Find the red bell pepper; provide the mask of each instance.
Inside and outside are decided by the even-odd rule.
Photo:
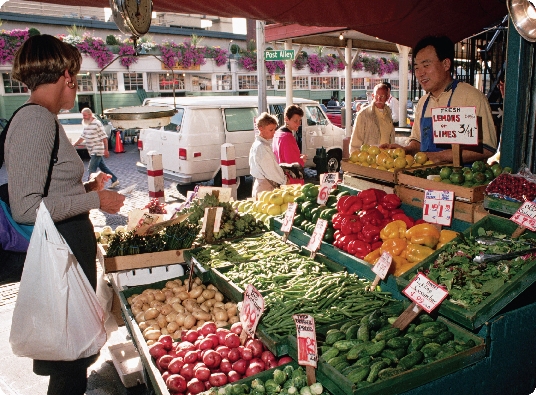
[[[390,211],[387,209],[383,207],[384,206],[380,204],[375,207],[381,212],[385,219],[386,218],[390,218]]]
[[[344,215],[350,215],[354,214],[362,209],[362,199],[357,195],[353,195],[355,196],[348,196],[348,199],[345,199],[344,203],[342,203],[339,209],[339,204],[338,206],[338,212]]]
[[[351,241],[348,245],[348,253],[362,259],[369,253],[372,251],[371,246],[370,244],[360,240],[353,240],[355,241]]]
[[[382,213],[376,208],[371,208],[360,212],[359,216],[363,225],[369,224],[376,225],[378,226],[382,224],[384,217]]]
[[[394,209],[389,211],[389,217],[392,218],[392,216],[399,213],[404,214],[405,214],[403,210],[400,208],[396,208]]]
[[[345,203],[350,197],[349,195],[345,195],[345,196],[340,197],[338,201],[337,202],[337,211],[342,214],[343,212],[343,208]]]
[[[360,192],[357,196],[359,196],[363,202],[362,206],[362,210],[367,210],[371,208],[376,207],[377,203],[377,198],[373,188],[365,190],[364,190]]]
[[[380,232],[382,228],[379,227],[372,224],[364,225],[362,230],[359,234],[359,239],[368,243],[373,243],[380,240]]]
[[[334,215],[332,219],[332,225],[335,230],[340,230],[342,221],[344,219],[344,215],[338,213]]]
[[[414,222],[412,218],[408,217],[407,215],[402,213],[398,213],[393,215],[392,216],[393,221],[397,220],[401,220],[405,222],[407,226],[408,229],[414,226]]]
[[[380,200],[380,205],[386,209],[387,210],[393,210],[401,206],[401,201],[399,197],[395,194],[387,194]]]
[[[383,243],[383,241],[379,240],[381,241],[377,241],[371,244],[372,251],[373,251],[381,247]]]
[[[387,193],[385,191],[375,188],[371,188],[374,192],[375,193],[377,202],[381,202],[381,201]]]
[[[361,230],[362,226],[362,225],[361,221],[359,217],[355,215],[349,215],[344,218],[341,223],[341,231],[344,235],[348,235],[357,233]]]
[[[345,235],[339,238],[338,240],[339,246],[337,247],[343,250],[346,251],[348,250],[348,244],[353,240],[357,240],[358,234],[353,234],[349,235]]]

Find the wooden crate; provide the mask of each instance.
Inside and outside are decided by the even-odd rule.
[[[475,215],[478,205],[478,210],[480,210],[481,204],[473,203],[468,203],[456,200],[454,202],[454,214],[453,219],[457,219],[461,221],[472,223],[481,218],[481,214]],[[402,202],[409,205],[421,208],[423,207],[424,199],[424,190],[419,190],[400,185],[395,186],[395,192]],[[442,184],[446,186],[448,184]]]
[[[487,186],[485,185],[481,185],[471,188],[464,187],[459,185],[449,184],[431,180],[425,179],[408,174],[403,173],[399,173],[397,181],[399,185],[404,185],[423,190],[427,189],[430,190],[446,190],[453,191],[455,195],[455,198],[460,198],[465,199],[472,203],[484,200],[484,193]]]
[[[380,170],[365,166],[363,166],[353,163],[349,162],[347,159],[343,159],[341,163],[341,169],[345,172],[354,174],[376,180],[381,180],[395,184],[397,178],[397,174],[400,170],[396,168],[394,172],[390,172],[385,170]]]
[[[183,263],[185,262],[184,253],[185,250],[174,250],[151,253],[139,254],[123,256],[118,256],[110,258],[106,257],[106,252],[104,247],[99,243],[99,247],[104,257],[104,267],[103,269],[105,273],[115,272],[123,270],[128,270],[153,267],[166,265]]]
[[[375,188],[380,189],[388,193],[394,193],[394,184],[383,181],[377,181],[366,178],[361,177],[351,173],[344,173],[343,178],[343,185],[360,190],[358,191],[365,190],[371,188]]]

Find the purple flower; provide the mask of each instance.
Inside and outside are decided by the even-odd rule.
[[[121,56],[125,56],[120,59],[120,61],[121,65],[128,68],[131,64],[137,63],[138,59],[135,55],[136,55],[136,52],[132,44],[122,44],[119,49],[119,55]]]
[[[269,74],[272,75],[276,73],[276,72],[283,73],[285,69],[285,63],[282,61],[265,61],[266,68]]]
[[[311,73],[315,74],[319,74],[323,72],[325,70],[326,66],[325,61],[315,54],[313,54],[308,56],[308,58],[307,62],[309,66]]]

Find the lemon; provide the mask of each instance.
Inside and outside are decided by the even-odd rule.
[[[357,151],[352,152],[349,158],[350,161],[353,162],[357,162],[358,160],[359,155],[361,151],[359,150],[355,150]]]
[[[407,162],[404,156],[400,157],[399,155],[394,161],[394,167],[398,169],[402,169],[406,167],[407,163]]]
[[[374,155],[378,155],[380,152],[380,148],[376,146],[370,146],[369,150],[368,148],[368,153]]]
[[[370,147],[370,145],[368,144],[362,144],[360,148],[361,151],[367,152]]]
[[[368,155],[368,153],[363,151],[359,154],[358,158],[359,162],[364,163],[362,162],[366,162]]]
[[[428,160],[423,164],[425,165],[429,165],[434,164],[434,162],[430,160]]]
[[[376,159],[376,156],[371,154],[370,153],[367,157],[367,163],[370,165],[374,163],[375,163]]]
[[[284,199],[281,193],[273,193],[269,196],[268,201],[268,203],[273,204],[279,206],[284,203]]]
[[[404,158],[406,156],[405,151],[403,148],[397,148],[394,150],[394,154],[396,158]]]
[[[380,170],[385,170],[383,171],[387,170],[387,168],[383,166],[377,166],[377,169]]]
[[[266,213],[267,214],[271,216],[275,216],[281,214],[281,205],[273,204],[269,204],[271,205],[267,206]]]
[[[379,166],[383,166],[385,161],[389,156],[388,154],[384,152],[379,152],[381,153],[376,156],[376,164]]]
[[[385,168],[389,169],[394,167],[394,162],[393,158],[389,157],[387,158],[386,158],[384,162],[384,166]]]
[[[395,170],[395,168],[390,168],[388,169],[387,170],[387,171],[392,172],[396,171]]]
[[[428,159],[426,153],[422,152],[417,152],[414,156],[415,162],[419,164],[424,164]]]
[[[409,166],[413,165],[414,161],[414,159],[412,155],[407,154],[406,156],[405,154],[405,158],[408,166]]]

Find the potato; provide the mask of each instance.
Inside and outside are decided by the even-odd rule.
[[[150,330],[146,332],[144,336],[146,340],[158,340],[158,339],[162,334],[160,330]]]
[[[154,300],[149,303],[149,306],[154,308],[159,309],[163,304],[162,302],[155,300]]]
[[[166,303],[172,305],[175,303],[181,303],[181,299],[173,294],[173,296],[167,299],[166,298]]]
[[[197,299],[202,294],[203,290],[204,289],[200,286],[194,288],[192,288],[189,293],[189,297],[193,299]]]
[[[147,340],[147,346],[150,346],[157,342],[157,340],[154,340],[150,339],[152,340]]]
[[[135,317],[136,322],[139,323],[145,321],[144,314],[146,313],[142,311],[143,312],[138,313]]]
[[[190,329],[195,325],[197,320],[196,319],[192,314],[189,314],[185,317],[184,322],[184,326],[186,329]]]
[[[163,329],[162,327],[160,331],[162,335],[166,335],[170,333],[169,332],[165,326]]]
[[[214,316],[216,321],[227,321],[228,319],[228,315],[226,311],[227,310],[216,308],[213,311]]]
[[[168,300],[176,296],[174,295],[173,291],[168,289],[168,290],[163,291],[163,292],[165,296],[165,300]]]
[[[178,303],[173,303],[172,308],[179,313],[181,313],[185,311],[184,305],[183,307],[182,304]]]
[[[202,294],[201,296],[199,296],[196,300],[198,304],[202,304],[205,300],[205,299]]]
[[[206,300],[208,300],[213,299],[216,293],[217,292],[211,289],[207,289],[203,291],[201,296]]]
[[[143,321],[141,322],[139,322],[138,325],[141,331],[143,332],[149,325],[147,322]]]
[[[197,309],[200,309],[200,307],[198,303],[193,299],[185,299],[187,300],[183,301],[183,305],[188,312],[192,312]]]
[[[161,313],[155,308],[150,308],[145,311],[145,316],[144,314],[145,321],[156,318]]]
[[[202,310],[208,313],[210,312],[211,308],[205,304],[203,303],[200,307]]]
[[[239,317],[237,316],[230,316],[228,320],[228,324],[232,324],[231,325],[235,323],[240,321]]]
[[[198,320],[202,320],[206,321],[211,320],[211,314],[210,314],[206,312],[201,309],[195,309],[194,311],[193,309],[192,315]]]
[[[215,308],[219,308],[223,309],[225,308],[224,305],[225,307],[224,303],[220,302],[222,301],[216,301],[218,302],[214,303],[213,307]]]
[[[173,321],[174,322],[169,322],[167,326],[166,327],[169,333],[174,333],[179,327],[178,323]]]
[[[173,311],[173,307],[171,305],[167,304],[163,304],[160,308],[161,315],[162,314],[166,316],[172,312]]]
[[[220,292],[216,292],[214,298],[215,300],[219,302],[223,302],[224,298],[224,295]]]
[[[184,291],[188,292],[187,291],[187,287],[185,286],[181,286],[177,287],[174,287],[173,290],[174,293],[177,294]]]
[[[215,323],[218,329],[219,328],[224,327],[228,325],[228,322],[226,321],[216,321]]]
[[[212,285],[214,284],[209,284],[207,287],[207,289],[217,291],[215,292],[219,291],[216,286]]]
[[[237,306],[235,305],[233,305],[226,310],[229,317],[237,316]]]
[[[162,302],[166,300],[165,294],[161,291],[158,290],[153,293],[154,299]]]
[[[145,311],[149,309],[150,308],[152,307],[148,304],[146,303],[142,305],[142,310]]]
[[[171,280],[166,282],[165,288],[171,289],[171,290],[175,287],[180,286],[182,285],[181,280]]]
[[[142,305],[136,304],[137,305],[132,305],[131,308],[133,314],[135,317],[138,313],[143,312],[142,308]]]
[[[162,328],[166,327],[168,323],[166,319],[166,316],[161,314],[161,315],[158,316],[157,321],[159,327]]]
[[[166,320],[168,323],[176,320],[177,312],[175,311],[173,311],[166,315]]]
[[[177,340],[181,338],[182,332],[179,327],[179,329],[177,330],[171,335],[173,340]]]
[[[214,299],[209,299],[204,302],[206,306],[207,306],[211,308],[213,307],[214,303],[216,303],[216,300]]]
[[[183,301],[189,299],[190,297],[189,293],[185,291],[182,291],[177,294],[177,296]]]
[[[201,285],[202,285],[202,280],[198,277],[196,277],[194,281],[196,283],[194,284]]]
[[[178,313],[176,317],[175,321],[179,326],[183,326],[184,325],[184,321],[187,315],[188,314],[182,313]]]

